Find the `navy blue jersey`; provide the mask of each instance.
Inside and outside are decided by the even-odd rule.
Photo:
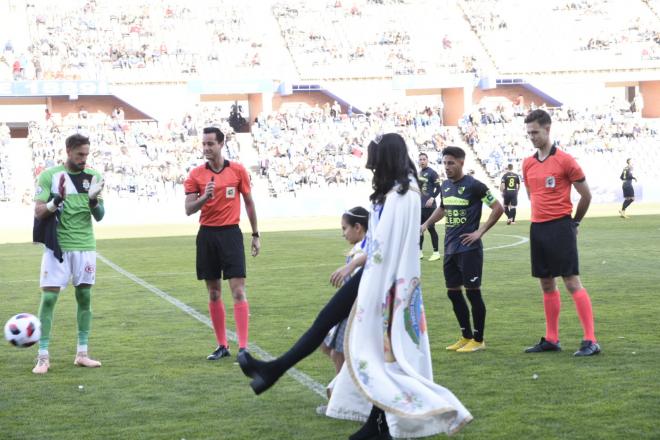
[[[421,207],[425,209],[425,205],[429,198],[434,198],[438,196],[440,192],[440,186],[441,182],[438,173],[430,167],[426,167],[420,171],[418,178],[421,185],[420,189],[421,195]],[[435,199],[432,206],[435,210],[436,205]]]
[[[631,167],[625,166],[620,176],[620,179],[624,181],[624,183],[632,183],[632,180],[635,179],[633,175]]]
[[[507,171],[502,177],[501,181],[504,185],[504,193],[510,192],[514,192],[518,190],[520,185],[520,180],[519,175],[513,172]]]
[[[441,184],[441,207],[444,208],[446,220],[445,241],[445,256],[482,248],[482,242],[479,240],[468,246],[461,244],[461,235],[473,232],[479,228],[482,211],[482,203],[491,206],[496,200],[486,185],[469,175],[465,175],[460,180],[453,182],[448,179]]]

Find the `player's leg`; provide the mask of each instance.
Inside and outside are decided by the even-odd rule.
[[[251,386],[256,394],[260,394],[269,388],[290,368],[316,350],[330,329],[348,316],[352,306],[357,296],[359,285],[362,275],[362,269],[339,289],[317,316],[314,322],[310,327],[287,352],[275,360],[268,362],[259,361],[255,359],[247,352],[239,353],[238,360],[244,374],[252,378]]]
[[[516,193],[512,195],[510,203],[509,211],[511,215],[511,223],[515,225],[517,210],[517,190]]]
[[[561,298],[555,279],[560,272],[557,261],[550,256],[553,252],[552,243],[555,239],[552,229],[553,225],[534,223],[530,226],[530,248],[532,272],[533,277],[538,278],[542,292],[546,327],[545,335],[536,345],[526,348],[525,353],[535,353],[549,351],[560,351],[561,347],[559,343],[559,318],[561,307]]]
[[[239,352],[247,348],[248,343],[249,321],[249,306],[245,291],[245,278],[230,278],[228,281],[232,294],[234,305],[234,316],[238,341]]]
[[[623,187],[623,191],[624,201],[622,207],[619,213],[622,218],[628,218],[627,213],[626,215],[626,210],[629,206],[634,200],[634,188],[631,183],[624,183],[622,189]]]
[[[439,252],[439,239],[438,234],[436,230],[435,225],[431,225],[428,227],[428,231],[431,237],[433,252],[428,261],[436,261],[441,259],[441,256]]]
[[[447,350],[454,351],[464,346],[472,340],[473,336],[468,305],[462,292],[462,281],[463,277],[456,260],[458,255],[445,255],[443,266],[443,270],[447,291],[447,295],[452,304],[453,310],[461,331],[461,336],[457,342],[446,347]]]
[[[580,347],[578,351],[574,353],[577,356],[589,356],[599,354],[601,349],[596,340],[594,326],[594,322],[592,305],[590,297],[587,291],[581,283],[579,275],[570,275],[563,278],[566,287],[570,292],[576,308],[577,313],[583,329],[583,339]]]
[[[70,272],[68,253],[64,253],[63,258],[63,262],[58,261],[50,249],[45,249],[42,258],[40,276],[41,298],[38,314],[39,319],[41,323],[41,334],[39,342],[39,347],[37,363],[32,371],[36,374],[45,374],[49,368],[49,351],[48,351],[54,314],[54,310],[60,290],[67,285]]]
[[[218,231],[202,227],[200,227],[196,241],[196,271],[198,280],[204,280],[209,297],[208,309],[217,343],[217,348],[206,358],[209,360],[217,360],[221,358],[230,356],[227,346],[225,319],[226,314],[224,305],[221,296],[221,262],[218,253],[219,242]]]
[[[92,319],[91,300],[91,290],[95,282],[96,266],[96,251],[75,251],[70,252],[71,258],[72,281],[75,288],[75,294],[77,305],[77,317],[78,339],[76,356],[74,361],[74,365],[93,368],[100,367],[102,363],[88,357],[88,342]]]
[[[221,283],[220,279],[207,279],[205,282],[209,297],[208,309],[217,343],[217,347],[212,353],[207,356],[207,360],[216,360],[230,356],[226,333],[226,314],[224,304],[221,297]]]
[[[485,349],[484,336],[486,312],[486,307],[482,297],[480,286],[481,286],[483,267],[483,251],[479,249],[460,254],[460,265],[463,276],[463,283],[466,289],[466,294],[471,306],[472,316],[472,320],[474,327],[472,332],[473,336],[472,340],[462,347],[455,351],[463,353],[477,351]]]
[[[233,300],[233,309],[236,326],[236,330],[238,341],[239,352],[247,349],[248,341],[249,317],[249,305],[246,294],[245,287],[246,268],[245,261],[245,253],[243,239],[243,235],[240,229],[237,227],[221,231],[222,237],[219,248],[219,252],[224,279],[228,280]]]

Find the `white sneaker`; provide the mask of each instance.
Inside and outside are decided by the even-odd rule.
[[[35,374],[44,374],[48,372],[49,368],[49,356],[47,355],[39,355],[37,358],[37,363],[35,367],[33,368],[32,372]]]
[[[95,368],[101,367],[101,362],[89,358],[87,352],[78,352],[74,361],[74,365],[82,367]]]
[[[424,257],[423,251],[421,250],[420,249],[419,255],[419,259],[423,259]]]

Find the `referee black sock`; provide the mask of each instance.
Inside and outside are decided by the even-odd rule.
[[[482,297],[480,289],[475,289],[466,291],[467,296],[471,304],[473,321],[474,323],[474,339],[478,342],[482,342],[484,337],[486,310],[485,304]]]
[[[448,290],[447,294],[452,303],[454,312],[461,328],[462,336],[469,339],[473,338],[470,322],[469,310],[463,294],[461,290]]]
[[[511,213],[511,217],[512,221],[516,222],[515,221],[516,216],[517,208],[512,208],[508,211]]]
[[[625,211],[628,206],[634,201],[630,199],[626,199],[623,203],[622,210],[624,210]]]

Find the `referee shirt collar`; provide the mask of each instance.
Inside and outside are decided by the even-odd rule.
[[[557,150],[556,148],[557,147],[553,145],[551,148],[550,152],[546,158],[543,161],[539,160],[539,152],[537,151],[534,155],[537,161],[542,162],[549,157],[555,154]],[[227,162],[226,160],[225,162]]]
[[[228,161],[230,160],[225,159],[223,163],[223,167],[218,171],[213,170],[210,165],[208,161],[205,165],[206,169],[207,169],[216,174],[220,174],[225,168],[229,167],[230,162]]]

